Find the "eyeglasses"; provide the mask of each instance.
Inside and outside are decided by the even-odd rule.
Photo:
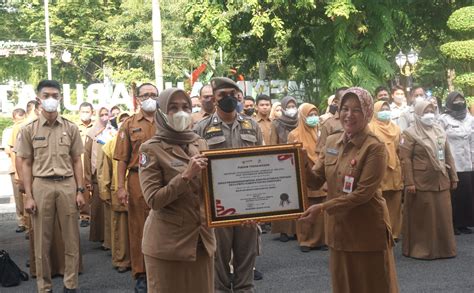
[[[150,98],[155,100],[159,98],[158,97],[156,94],[146,94],[142,95],[136,97],[141,100],[142,100],[142,101]]]

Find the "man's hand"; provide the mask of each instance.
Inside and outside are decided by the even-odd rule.
[[[406,186],[406,189],[408,193],[415,194],[416,192],[416,190],[415,185],[408,185],[410,186]]]
[[[83,194],[80,192],[78,192],[76,196],[76,204],[79,210],[80,209],[85,205],[85,200]]]
[[[117,196],[119,201],[124,205],[128,205],[128,201],[129,195],[125,188],[122,187],[117,190]]]
[[[24,208],[25,208],[26,212],[30,214],[34,214],[36,212],[37,208],[35,201],[30,195],[29,197],[27,197]]]
[[[317,204],[309,207],[301,216],[298,220],[299,221],[304,222],[309,224],[313,224],[316,220],[317,216],[322,212],[322,204]]]

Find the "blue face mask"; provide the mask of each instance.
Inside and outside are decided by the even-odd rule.
[[[391,119],[391,111],[379,111],[377,114],[377,116],[378,120],[383,121],[390,121]]]
[[[310,116],[306,118],[306,124],[311,127],[314,127],[318,125],[319,123],[319,116]]]

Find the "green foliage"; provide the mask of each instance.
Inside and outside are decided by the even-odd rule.
[[[459,41],[451,42],[441,45],[440,49],[443,54],[449,58],[459,61],[469,61],[474,60],[474,40],[467,40],[465,41]]]
[[[453,31],[460,33],[474,33],[474,6],[468,6],[455,11],[449,18],[447,24],[449,28]]]
[[[454,83],[461,88],[474,87],[474,72],[468,72],[470,73],[466,73],[458,75],[454,80]]]

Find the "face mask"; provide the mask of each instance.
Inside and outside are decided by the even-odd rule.
[[[244,111],[245,115],[250,116],[252,116],[254,114],[255,110],[254,108],[250,108],[248,109],[244,109]]]
[[[394,98],[395,103],[400,104],[402,104],[404,102],[405,98],[403,95],[395,95]]]
[[[464,101],[455,101],[457,102],[453,102],[452,106],[452,110],[456,111],[460,111],[465,109],[466,107],[466,105]]]
[[[168,123],[171,128],[178,132],[181,132],[187,129],[192,122],[192,118],[190,114],[184,111],[180,111],[172,115],[166,115],[167,117]]]
[[[319,116],[310,116],[306,118],[306,121],[305,121],[308,126],[313,127],[314,127],[319,124]]]
[[[236,110],[238,102],[235,96],[227,95],[220,100],[218,101],[218,105],[221,110],[227,113],[230,113]]]
[[[391,112],[389,111],[379,111],[377,114],[377,116],[378,120],[383,121],[390,121],[391,117]]]
[[[433,125],[435,121],[435,117],[434,113],[427,113],[423,115],[420,120],[421,120],[422,123],[427,126],[431,126]]]
[[[108,122],[109,120],[109,116],[107,115],[103,115],[105,116],[101,116],[100,119],[104,124]]]
[[[329,107],[329,112],[334,115],[336,114],[334,113],[336,113],[338,109],[338,105],[334,104],[331,104]]]
[[[286,117],[287,116],[292,118],[295,117],[297,113],[297,109],[295,108],[292,108],[285,110]]]
[[[55,112],[57,111],[59,104],[59,100],[58,100],[54,98],[48,98],[46,99],[41,101],[41,103],[43,110],[50,113]]]
[[[390,99],[386,96],[382,96],[384,97],[380,97],[378,101],[383,101],[388,102],[389,100]]]
[[[80,120],[84,122],[90,121],[92,116],[91,114],[87,113],[81,113],[80,116]]]
[[[419,96],[415,98],[415,100],[414,105],[415,105],[420,102],[426,100],[424,99],[426,98],[422,97]]]
[[[149,98],[141,102],[141,109],[142,107],[143,111],[151,113],[151,112],[155,112],[157,108],[157,104],[156,100]]]
[[[197,106],[192,108],[192,113],[197,113],[201,111],[201,107]]]

